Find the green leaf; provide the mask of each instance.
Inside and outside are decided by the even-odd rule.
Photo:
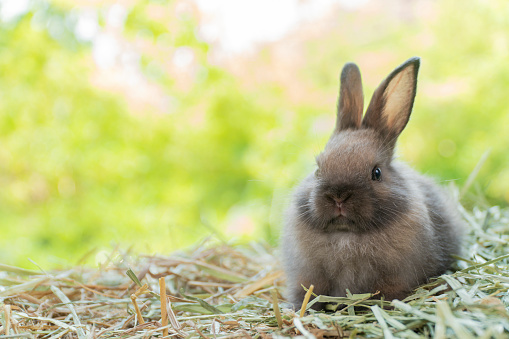
[[[186,296],[183,292],[183,290],[181,290],[181,294],[187,299],[195,301],[197,301],[204,309],[213,314],[220,314],[224,313],[224,312],[217,308],[209,304],[203,300],[202,299],[187,295]]]
[[[140,287],[144,286],[143,285],[139,280],[136,275],[130,267],[126,272],[126,274],[134,283]]]
[[[242,310],[246,308],[253,308],[253,309],[262,307],[268,309],[272,306],[268,300],[264,299],[254,296],[250,296],[248,297],[243,299],[233,305],[232,310],[233,312]]]
[[[172,303],[173,310],[186,312],[195,313],[206,315],[215,314],[220,314],[229,313],[232,309],[233,304],[223,304],[213,307],[215,311],[214,312],[200,304],[192,303]]]

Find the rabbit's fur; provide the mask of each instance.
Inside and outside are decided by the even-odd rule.
[[[392,159],[397,138],[408,122],[415,96],[419,58],[411,58],[395,70],[378,86],[362,121],[363,99],[360,71],[355,64],[346,64],[342,72],[336,128],[322,153],[315,158],[319,169],[304,180],[296,190],[293,201],[288,209],[281,243],[284,267],[286,272],[289,300],[298,308],[302,302],[305,292],[301,285],[308,287],[313,283],[315,293],[333,296],[345,296],[347,288],[353,293],[380,292],[386,299],[403,298],[417,286],[444,272],[452,262],[451,254],[458,253],[462,225],[455,205],[432,180],[421,175],[403,163]]]

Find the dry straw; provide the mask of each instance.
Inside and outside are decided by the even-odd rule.
[[[271,248],[257,243],[246,246],[236,246],[201,244],[194,250],[169,256],[135,256],[114,250],[109,264],[96,269],[81,266],[62,271],[44,272],[0,265],[0,338],[211,338],[279,338],[293,336],[308,338],[340,337],[407,338],[433,337],[438,338],[509,337],[509,256],[507,248],[509,237],[509,211],[494,207],[487,210],[461,211],[470,228],[463,258],[459,258],[455,271],[432,280],[404,300],[387,301],[368,294],[348,294],[344,297],[313,296],[310,288],[310,301],[303,306],[301,316],[283,299],[284,277]],[[329,313],[314,312],[311,308],[315,302],[328,302]]]

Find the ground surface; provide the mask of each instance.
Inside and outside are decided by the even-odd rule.
[[[32,271],[0,264],[0,338],[24,337],[31,338],[106,338],[192,337],[211,338],[243,337],[264,338],[272,337],[301,336],[308,338],[337,337],[434,337],[438,338],[509,337],[509,255],[506,250],[509,237],[509,211],[492,208],[484,211],[462,212],[470,228],[463,258],[458,260],[457,270],[417,289],[414,294],[402,301],[389,301],[371,300],[369,295],[352,295],[347,298],[328,298],[331,302],[348,306],[329,313],[316,313],[310,311],[301,317],[299,310],[292,310],[282,297],[284,277],[273,251],[270,247],[257,243],[246,246],[234,246],[208,241],[187,252],[167,256],[133,256],[128,253],[113,251],[108,261],[99,268],[74,267],[67,270],[50,272]],[[167,302],[165,307],[161,308],[161,301],[166,298]],[[163,316],[166,307],[168,316]]]

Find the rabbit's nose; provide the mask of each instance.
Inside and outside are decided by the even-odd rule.
[[[346,193],[335,196],[332,196],[332,198],[335,202],[337,206],[339,204],[341,205],[349,199],[352,195],[352,193],[344,192]]]
[[[340,197],[336,196],[332,196],[333,201],[334,199],[336,209],[336,213],[341,216],[346,216],[347,214],[347,210],[345,202],[352,196],[352,192],[345,192],[345,194],[341,194]]]
[[[343,202],[345,202],[341,199],[337,198],[333,198],[335,202],[336,207],[340,209],[343,207]]]
[[[337,209],[338,214],[341,215],[346,216],[346,210],[345,212],[344,201],[346,200],[334,197],[333,199],[335,203],[335,205]]]

